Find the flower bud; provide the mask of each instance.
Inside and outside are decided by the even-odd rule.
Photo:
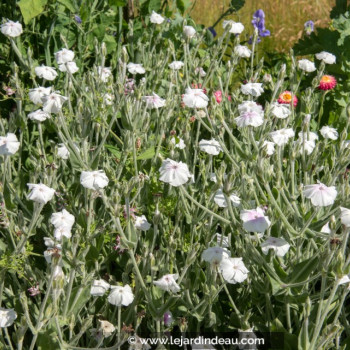
[[[102,42],[101,47],[101,51],[103,56],[106,56],[107,54],[107,50],[105,42]]]
[[[164,324],[166,327],[170,327],[173,322],[173,316],[171,312],[170,311],[166,311],[164,314],[163,319]]]

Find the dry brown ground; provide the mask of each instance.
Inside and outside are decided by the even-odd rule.
[[[252,27],[251,23],[252,15],[257,9],[263,9],[266,17],[266,28],[271,31],[271,37],[264,39],[263,48],[280,51],[288,51],[301,36],[303,32],[305,22],[309,20],[314,21],[316,26],[327,26],[330,22],[329,14],[331,9],[335,4],[335,0],[246,0],[246,5],[236,14],[229,17],[233,19],[241,21],[246,27],[250,34],[252,31]],[[191,11],[191,16],[199,23],[209,26],[213,24],[228,7],[230,0],[193,0],[194,5]],[[219,33],[223,30],[221,22],[216,28]]]

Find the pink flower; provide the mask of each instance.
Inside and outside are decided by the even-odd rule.
[[[334,76],[328,75],[323,75],[320,81],[319,88],[320,90],[324,90],[325,91],[334,89],[337,84],[337,82]]]
[[[306,185],[304,188],[303,193],[306,198],[311,199],[312,204],[315,206],[328,206],[333,204],[337,195],[337,191],[334,186],[327,187],[327,186],[322,183],[318,183],[313,185]]]
[[[284,92],[280,94],[278,99],[278,103],[283,104],[291,104],[292,102],[292,93],[289,91],[284,91]],[[294,107],[296,107],[298,102],[298,100],[296,96],[294,94],[293,99],[293,103]]]
[[[220,90],[218,90],[213,93],[215,98],[217,102],[217,103],[221,103],[223,98],[222,95],[223,97],[222,91]],[[231,98],[231,96],[226,96],[229,101],[233,100]]]
[[[259,232],[263,233],[270,225],[271,223],[268,217],[264,215],[264,213],[263,209],[262,209],[258,207],[258,208],[251,210],[245,210],[241,211],[240,216],[240,217],[243,222],[243,228],[249,232]]]
[[[31,296],[35,296],[39,294],[40,294],[39,284],[37,282],[36,286],[31,286],[33,287],[28,288],[29,295]]]

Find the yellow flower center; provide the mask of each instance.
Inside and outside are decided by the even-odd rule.
[[[282,98],[284,101],[289,102],[292,100],[292,94],[288,92],[287,93],[283,93]]]
[[[332,77],[328,75],[326,75],[322,77],[321,80],[322,83],[328,83],[332,82]]]

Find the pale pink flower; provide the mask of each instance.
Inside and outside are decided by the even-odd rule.
[[[181,162],[177,162],[168,158],[163,161],[161,168],[159,169],[160,173],[160,177],[159,180],[168,183],[173,186],[177,187],[184,184],[189,181],[188,180],[192,178],[192,174],[189,171],[188,167],[185,163]]]
[[[240,217],[243,222],[243,228],[249,232],[258,232],[262,233],[269,227],[271,223],[268,217],[264,215],[264,213],[263,209],[262,209],[258,207],[258,208],[250,210],[245,210],[241,211],[240,216]]]
[[[318,183],[313,185],[308,185],[304,186],[304,188],[303,193],[306,198],[311,199],[312,204],[315,206],[328,206],[333,204],[337,195],[337,191],[334,186],[327,187],[327,186],[322,183]]]

